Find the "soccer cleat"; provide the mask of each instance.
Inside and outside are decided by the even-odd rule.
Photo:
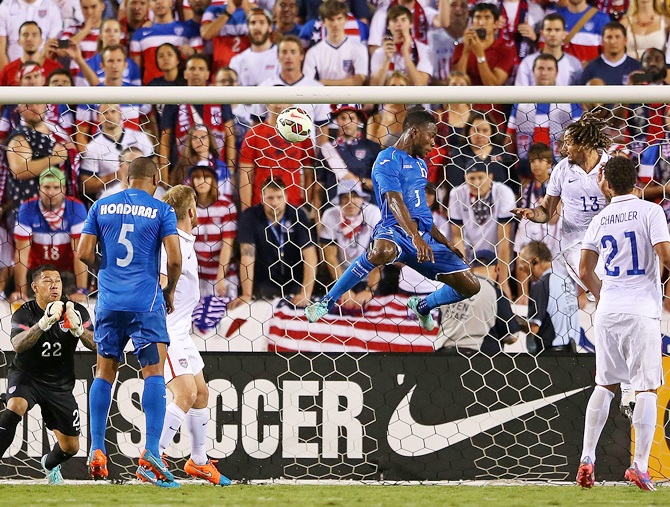
[[[313,323],[317,321],[328,313],[328,307],[326,301],[323,300],[309,305],[305,308],[305,315],[310,323]]]
[[[591,488],[595,485],[595,481],[594,464],[588,456],[580,463],[576,479],[577,484],[583,488]]]
[[[191,476],[198,479],[203,479],[216,485],[226,486],[231,485],[231,481],[219,472],[215,465],[218,460],[208,460],[205,465],[196,465],[190,457],[184,468],[184,471]]]
[[[412,296],[408,298],[407,307],[414,312],[417,317],[419,321],[420,326],[427,331],[432,331],[435,327],[435,322],[431,314],[423,315],[418,312],[418,307],[420,300],[420,298],[416,296]]]
[[[90,475],[94,480],[104,479],[108,477],[107,458],[104,454],[101,449],[97,449],[91,452],[89,456],[88,464]]]
[[[626,470],[625,475],[625,479],[633,483],[643,490],[650,491],[655,491],[656,489],[653,484],[650,477],[648,471],[643,473],[639,470],[635,462],[630,468]]]
[[[169,470],[166,462],[154,456],[150,451],[145,449],[142,453],[139,459],[139,465],[150,470],[155,475],[157,479],[163,480],[167,482],[174,482],[174,477]]]
[[[66,484],[61,474],[61,465],[57,465],[57,466],[50,470],[46,468],[45,463],[46,463],[47,455],[44,455],[41,459],[41,464],[43,469],[46,474],[47,483],[50,485],[61,485]]]
[[[165,481],[157,478],[153,471],[143,466],[139,466],[135,474],[138,479],[143,482],[155,485],[155,486],[165,488],[179,488],[180,484],[175,481]]]

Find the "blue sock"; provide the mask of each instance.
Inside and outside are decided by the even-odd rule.
[[[101,378],[95,378],[91,386],[89,397],[90,423],[91,443],[91,450],[100,449],[106,455],[105,438],[105,434],[108,416],[111,404],[111,398],[112,384]]]
[[[432,309],[439,307],[446,304],[451,304],[465,299],[463,295],[462,295],[450,286],[445,284],[444,286],[420,301],[416,311],[422,315],[428,315]]]
[[[144,381],[144,387],[142,399],[142,407],[145,414],[146,426],[146,449],[160,459],[159,448],[159,443],[165,417],[166,409],[166,389],[164,377],[157,375],[147,377]]]
[[[367,258],[367,254],[365,253],[357,258],[344,272],[324,298],[328,305],[329,311],[343,294],[352,288],[367,277],[372,270],[376,268]]]

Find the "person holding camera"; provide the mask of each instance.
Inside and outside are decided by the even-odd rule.
[[[465,31],[463,38],[463,43],[457,46],[452,56],[451,69],[465,73],[470,77],[473,86],[500,86],[505,84],[513,69],[516,58],[516,50],[514,44],[510,45],[503,40],[495,37],[496,24],[500,17],[500,12],[496,5],[489,3],[478,3],[471,9],[471,20],[472,26]]]
[[[370,65],[371,72],[370,85],[375,86],[380,86],[384,84],[388,76],[397,70],[405,73],[409,77],[409,86],[424,86],[428,84],[430,77],[433,73],[432,55],[428,46],[412,37],[411,33],[412,27],[412,12],[406,7],[399,5],[395,5],[388,9],[387,22],[387,35],[381,47],[372,54]]]

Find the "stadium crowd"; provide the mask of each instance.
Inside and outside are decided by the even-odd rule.
[[[562,0],[558,2],[515,0],[476,3],[465,0],[347,0],[176,0],[3,0],[0,4],[0,86],[449,86],[661,85],[665,84],[670,5],[658,0]],[[227,297],[229,310],[259,298],[285,297],[300,307],[321,294],[367,246],[379,213],[372,190],[371,169],[378,152],[398,140],[409,105],[299,104],[315,122],[314,138],[290,144],[275,132],[276,117],[288,104],[152,105],[140,104],[21,104],[3,107],[0,129],[2,143],[0,255],[0,289],[11,302],[30,298],[29,271],[47,262],[72,275],[64,278],[64,292],[82,303],[96,288],[95,276],[73,257],[88,207],[96,200],[124,189],[129,162],[140,156],[155,156],[161,170],[160,196],[172,185],[186,183],[196,190],[199,222],[195,231],[204,309],[218,308],[213,300]],[[670,181],[665,104],[608,107],[586,104],[432,104],[439,121],[437,143],[427,158],[431,185],[425,198],[433,204],[435,223],[493,283],[490,298],[528,301],[544,274],[528,267],[540,259],[547,270],[560,248],[560,217],[543,224],[514,220],[512,208],[533,206],[542,199],[552,167],[563,154],[563,130],[589,110],[608,122],[612,153],[636,159],[647,199],[661,200]],[[343,296],[341,307],[354,312],[378,294],[432,292],[433,286],[407,268],[385,267]],[[533,298],[528,321],[538,328],[547,309]],[[558,318],[573,319],[577,304],[567,301]],[[496,338],[509,341],[517,326],[508,325]],[[543,336],[544,344],[568,345],[568,335],[559,341]]]

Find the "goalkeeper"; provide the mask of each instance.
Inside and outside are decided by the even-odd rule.
[[[373,231],[371,247],[351,264],[322,300],[307,307],[305,313],[309,322],[315,322],[328,313],[343,294],[368,276],[375,267],[396,262],[404,263],[426,277],[443,282],[443,286],[425,298],[413,296],[408,299],[408,306],[417,316],[421,327],[430,331],[436,326],[431,314],[432,309],[468,298],[479,292],[481,285],[464,260],[462,253],[454,248],[433,223],[432,213],[426,203],[425,193],[428,171],[424,159],[435,145],[436,121],[432,114],[421,107],[416,107],[409,111],[403,123],[403,132],[395,145],[380,152],[374,164],[372,172],[373,187],[383,217]]]
[[[0,415],[0,458],[10,446],[14,438],[17,426],[24,415],[36,404],[40,405],[45,426],[54,432],[57,442],[48,454],[42,457],[41,464],[50,485],[58,485],[64,483],[60,470],[61,464],[75,455],[79,449],[80,415],[73,393],[75,383],[74,354],[79,340],[90,350],[96,350],[93,335],[93,328],[86,307],[63,298],[61,277],[57,268],[51,265],[42,265],[32,273],[32,287],[35,293],[35,299],[25,303],[12,315],[11,342],[16,354],[8,372],[7,385],[7,408]]]

